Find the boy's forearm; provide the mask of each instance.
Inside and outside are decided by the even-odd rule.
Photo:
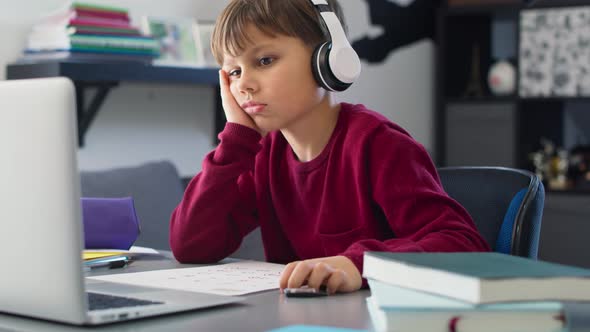
[[[231,242],[240,241],[237,239],[232,241],[232,235],[236,233],[231,230],[231,225],[228,220],[230,211],[221,207],[220,202],[233,201],[237,199],[237,189],[224,188],[223,193],[200,191],[199,184],[201,173],[189,185],[183,199],[172,214],[170,222],[170,246],[177,260],[182,263],[209,263],[218,261],[229,255],[228,251],[231,246]]]
[[[216,165],[225,165],[238,163],[246,161],[251,161],[253,166],[254,159],[256,155],[261,149],[260,141],[262,137],[258,132],[253,129],[243,125],[227,122],[223,131],[219,134],[220,144],[214,151],[213,157],[211,161]]]
[[[254,160],[257,152],[258,138],[254,137],[243,142],[234,136],[240,132],[240,128],[228,133],[224,130],[220,135],[222,142],[216,150],[208,154],[203,163],[203,170],[189,184],[181,201],[171,216],[170,227],[170,246],[177,260],[184,263],[206,263],[218,261],[228,256],[239,246],[242,236],[255,227],[256,223],[252,215],[251,211],[255,210],[254,187],[252,181],[237,181],[242,176],[250,176],[254,166]]]

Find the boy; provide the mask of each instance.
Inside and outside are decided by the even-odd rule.
[[[221,95],[227,123],[220,135],[220,145],[205,157],[201,172],[190,183],[181,202],[171,216],[170,246],[178,261],[188,263],[216,262],[232,254],[239,246],[243,237],[260,226],[267,261],[287,264],[280,278],[280,289],[307,286],[315,288],[326,286],[329,293],[354,291],[365,285],[362,278],[363,252],[368,251],[489,251],[487,243],[478,233],[467,212],[444,192],[433,164],[426,151],[401,128],[380,115],[360,105],[334,102],[330,93],[319,87],[312,73],[310,62],[314,48],[327,39],[318,12],[309,0],[233,0],[219,17],[213,35],[212,50],[222,68],[220,72]],[[338,15],[340,11],[335,1],[327,1]]]

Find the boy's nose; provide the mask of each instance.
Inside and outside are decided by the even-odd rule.
[[[256,79],[256,78],[249,74],[244,74],[244,72],[243,71],[240,78],[238,81],[238,88],[240,92],[241,93],[246,94],[244,95],[255,93],[258,89],[258,83]]]

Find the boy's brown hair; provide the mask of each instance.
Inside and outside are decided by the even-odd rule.
[[[251,41],[245,31],[248,24],[254,24],[260,31],[271,36],[279,34],[300,39],[313,50],[319,44],[327,41],[329,35],[317,11],[310,0],[232,0],[217,19],[211,41],[211,48],[217,62],[222,66],[223,60],[223,54],[227,53],[233,56],[239,55]],[[327,0],[328,4],[337,16],[346,30],[341,8],[336,0]]]

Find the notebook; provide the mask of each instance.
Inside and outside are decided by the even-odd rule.
[[[74,85],[66,78],[49,78],[0,82],[0,195],[0,246],[2,269],[0,281],[0,312],[79,325],[101,324],[240,302],[241,298],[191,292],[142,287],[130,285],[84,280],[82,256],[83,240],[79,176],[77,165],[77,136]],[[39,252],[52,253],[44,259],[39,259]]]
[[[411,253],[365,252],[363,276],[395,285],[449,297],[472,303],[486,303],[516,301],[556,300],[571,301],[590,301],[590,270],[493,252],[478,253],[474,252],[462,253]]]

